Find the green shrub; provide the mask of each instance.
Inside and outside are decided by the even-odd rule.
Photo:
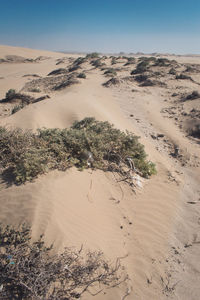
[[[174,75],[178,74],[177,73],[175,69],[173,68],[172,67],[169,71],[169,74]]]
[[[96,52],[92,52],[94,53],[90,53],[86,55],[86,58],[92,58],[92,59],[100,57],[98,56],[100,55]]]
[[[125,66],[127,66],[135,63],[135,58],[133,57],[124,57],[128,60],[127,61],[124,65]]]
[[[16,90],[14,89],[9,89],[6,94],[6,99],[10,99],[16,94]]]
[[[120,175],[125,175],[128,163],[131,160],[136,169],[134,170],[142,176],[147,177],[155,173],[155,166],[147,161],[147,156],[144,150],[144,146],[138,142],[138,138],[129,132],[123,132],[115,128],[111,123],[98,121],[93,118],[86,118],[81,121],[76,122],[68,129],[38,129],[37,135],[29,130],[24,132],[20,129],[10,130],[0,126],[0,146],[1,150],[0,157],[0,166],[3,172],[2,174],[5,179],[7,175],[16,183],[20,184],[28,180],[30,181],[39,175],[53,169],[65,170],[71,166],[75,166],[80,169],[89,167],[96,168],[106,171],[107,170],[117,171]]]
[[[78,57],[73,63],[73,65],[78,65],[82,64],[87,61],[86,57]]]
[[[77,77],[80,78],[84,78],[85,79],[86,78],[86,74],[82,72],[83,73],[78,74]]]
[[[152,63],[155,62],[156,62],[156,58],[152,56],[153,57],[146,57],[142,56],[144,57],[139,57],[138,61],[143,62],[144,62],[144,61],[148,63],[148,64],[152,62]]]
[[[69,67],[68,72],[72,72],[76,71],[81,68],[79,65],[71,65],[73,66]]]
[[[15,108],[12,108],[11,113],[12,114],[13,114],[22,109],[22,107],[23,109],[25,105],[24,104],[20,104],[13,107]]]
[[[141,74],[136,76],[135,75],[135,80],[140,83],[145,81],[149,78],[147,77],[149,76]]]
[[[200,97],[200,93],[198,91],[194,91],[190,94],[188,94],[184,100],[187,101],[188,100],[192,100],[199,99]]]
[[[176,79],[187,80],[187,79],[192,80],[192,78],[191,77],[186,75],[182,73],[177,75],[176,74]]]
[[[138,63],[136,69],[131,72],[131,75],[144,73],[144,72],[148,71],[149,63],[149,61],[143,60],[145,61],[140,61],[142,62]]]
[[[117,64],[117,57],[112,57],[111,63],[112,65]]]
[[[170,65],[170,60],[169,60],[165,58],[159,58],[155,61],[154,66],[165,67]]]
[[[42,91],[38,88],[33,88],[28,90],[30,91],[28,92],[39,93]]]
[[[102,63],[102,59],[100,58],[93,60],[89,63],[93,66],[97,68],[100,67],[101,67],[105,65],[105,63]]]
[[[117,74],[116,70],[112,68],[107,69],[104,73],[104,75],[112,76],[116,76]]]

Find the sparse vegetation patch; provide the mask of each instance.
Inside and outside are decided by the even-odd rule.
[[[100,57],[98,56],[100,55],[96,52],[92,52],[94,53],[90,53],[86,55],[86,58],[92,59]]]
[[[117,74],[116,69],[112,68],[108,68],[104,73],[104,75],[111,76],[116,76]]]
[[[50,72],[47,76],[54,76],[62,74],[67,74],[68,72],[68,70],[64,68],[61,68],[54,70]]]
[[[193,91],[192,93],[187,95],[184,100],[186,101],[189,100],[194,100],[200,98],[200,93],[197,91]]]
[[[86,78],[86,74],[82,72],[83,73],[79,73],[77,76],[77,78],[81,78],[85,79]]]
[[[193,79],[189,76],[182,73],[177,75],[176,74],[176,79],[187,80],[187,79],[191,80]]]
[[[42,101],[43,100],[50,98],[48,95],[45,95],[38,98],[35,98],[26,94],[18,93],[13,89],[10,89],[6,94],[5,98],[0,101],[2,103],[6,103],[17,104],[12,108],[11,113],[12,114],[13,114],[25,107],[27,105]],[[40,92],[40,90],[38,89],[32,89],[32,92]]]

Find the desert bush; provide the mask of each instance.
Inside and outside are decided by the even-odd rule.
[[[187,79],[191,80],[193,79],[189,76],[182,73],[177,75],[176,74],[176,79],[186,80]]]
[[[53,90],[58,91],[56,90],[61,90],[72,85],[77,84],[80,82],[81,81],[79,81],[72,76],[71,78],[69,77],[66,79],[62,81],[53,87]]]
[[[86,58],[92,58],[92,59],[100,57],[98,56],[100,55],[96,52],[92,52],[94,53],[90,53],[86,55]]]
[[[76,71],[81,68],[79,65],[71,65],[73,66],[69,67],[68,72],[72,72]]]
[[[108,87],[112,86],[113,85],[119,85],[120,84],[120,80],[118,78],[114,77],[112,77],[112,78],[102,84],[103,86]]]
[[[88,251],[83,254],[83,249],[77,250],[71,248],[67,248],[60,254],[53,254],[53,245],[49,247],[45,246],[43,235],[37,240],[33,242],[31,240],[31,231],[29,227],[25,225],[17,228],[0,225],[0,299],[5,300],[15,299],[18,300],[55,300],[80,299],[87,290],[92,294],[91,290],[95,285],[96,293],[102,292],[103,287],[110,287],[118,285],[128,279],[120,266],[120,259],[117,259],[115,264],[111,265],[104,257],[102,252],[94,252]]]
[[[145,61],[140,61],[142,62],[138,63],[136,69],[134,69],[131,73],[131,75],[143,73],[147,71],[148,71],[149,63],[149,61],[143,60]]]
[[[156,62],[156,58],[152,56],[150,57],[146,57],[142,56],[144,57],[139,57],[138,61],[140,62],[144,62],[144,61],[148,63],[149,64],[155,62]]]
[[[124,57],[128,60],[127,61],[124,65],[125,66],[130,65],[135,63],[135,58],[133,57]]]
[[[31,96],[26,94],[18,93],[14,90],[12,89],[10,89],[6,94],[4,99],[0,101],[3,102],[15,102],[17,101],[24,104],[29,104],[33,102],[34,98],[35,97],[31,97]]]
[[[116,70],[112,68],[108,68],[104,73],[104,75],[112,76],[116,76],[117,74]]]
[[[80,65],[87,61],[87,58],[85,57],[79,57],[72,63],[75,65]]]
[[[200,139],[200,122],[198,122],[192,126],[191,125],[191,129],[190,127],[188,131],[189,133],[189,135],[195,137],[193,138],[197,138]]]
[[[169,74],[174,75],[178,74],[177,73],[175,69],[173,68],[172,67],[169,71]]]
[[[102,59],[100,58],[93,60],[89,63],[93,66],[97,68],[100,67],[101,67],[105,65],[105,63],[102,63]]]
[[[112,170],[117,172],[123,176],[128,164],[127,159],[131,160],[135,167],[135,171],[146,178],[155,173],[155,166],[147,160],[147,156],[144,150],[144,146],[138,142],[138,137],[129,132],[123,132],[115,128],[111,123],[98,121],[93,118],[86,118],[79,122],[75,122],[69,129],[38,129],[36,134],[30,131],[23,131],[19,129],[9,130],[0,126],[0,146],[1,150],[0,157],[0,168],[3,178],[7,178],[9,174],[9,179],[18,184],[30,181],[39,175],[53,169],[65,170],[71,166],[75,166],[80,169],[89,167],[96,168],[103,170]]]
[[[169,60],[165,58],[159,58],[155,60],[154,65],[154,66],[165,67],[170,65],[170,60]]]
[[[185,70],[184,71],[184,72],[191,73],[195,73],[199,72],[198,67],[198,65],[187,65]]]
[[[112,57],[111,61],[111,65],[117,64],[117,57]]]
[[[140,83],[145,81],[149,78],[148,77],[147,75],[139,74],[141,75],[137,75],[135,78],[136,81]]]
[[[79,78],[84,78],[85,79],[86,78],[86,74],[82,72],[83,73],[80,73],[76,76]]]
[[[47,76],[51,76],[54,75],[52,76],[63,74],[67,74],[68,72],[68,70],[64,68],[58,68],[60,69],[56,69],[50,72]]]
[[[35,93],[40,93],[42,91],[38,88],[33,88],[28,91]]]
[[[16,90],[14,89],[9,89],[6,94],[5,98],[7,99],[11,99],[16,93]]]
[[[143,82],[139,85],[142,87],[151,86],[155,86],[156,84],[157,83],[159,86],[160,84],[161,83],[158,84],[158,82],[153,81],[150,79],[149,79],[142,81]]]
[[[197,91],[193,91],[192,93],[187,95],[184,100],[186,101],[189,100],[194,100],[200,98],[200,93]]]
[[[24,108],[25,105],[24,104],[20,104],[13,107],[15,108],[12,108],[11,113],[12,114],[13,114],[20,110]]]

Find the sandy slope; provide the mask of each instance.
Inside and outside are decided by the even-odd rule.
[[[23,48],[10,46],[0,45],[0,58],[3,58],[8,55],[14,55],[21,56],[27,58],[32,58],[34,59],[38,57],[39,56],[53,57],[56,58],[63,57],[63,54],[61,53],[52,52],[48,51],[40,50],[35,50],[28,48]]]
[[[35,130],[39,127],[56,127],[63,128],[71,125],[74,120],[80,120],[87,116],[93,116],[100,120],[107,120],[122,130],[128,129],[141,136],[141,142],[145,144],[145,148],[151,160],[156,162],[158,170],[158,175],[149,180],[143,182],[143,189],[137,189],[135,194],[124,182],[117,183],[113,174],[89,170],[81,172],[73,169],[63,173],[57,171],[41,176],[32,183],[27,183],[22,186],[14,186],[6,187],[2,182],[0,198],[1,207],[0,214],[0,221],[15,224],[25,221],[31,222],[33,230],[33,237],[38,236],[41,232],[45,233],[47,242],[54,242],[57,249],[61,249],[68,244],[79,248],[82,243],[85,248],[100,249],[113,261],[118,257],[123,257],[122,264],[126,269],[130,279],[127,283],[113,290],[106,290],[104,294],[97,295],[94,299],[102,300],[126,299],[122,297],[129,291],[130,295],[125,298],[132,300],[163,299],[176,299],[195,300],[199,298],[200,292],[198,284],[200,268],[197,261],[199,248],[198,237],[200,211],[199,204],[191,205],[187,201],[199,201],[199,167],[193,167],[200,156],[199,146],[186,138],[180,130],[171,119],[166,119],[160,111],[165,105],[164,99],[166,95],[162,89],[143,88],[139,93],[133,93],[127,86],[111,89],[106,89],[101,85],[105,80],[98,70],[90,70],[87,75],[87,79],[76,85],[59,92],[50,94],[51,98],[35,104],[30,105],[13,115],[0,119],[1,125],[22,127]],[[9,88],[21,89],[27,80],[23,74],[34,73],[43,76],[47,75],[51,70],[56,69],[56,58],[60,58],[60,54],[50,53],[51,59],[35,64],[31,63],[21,64],[1,64],[0,75],[4,77],[0,82],[0,87],[3,91],[2,97]],[[152,139],[151,134],[163,133],[168,141],[179,146],[182,156],[182,162],[170,156],[163,140]],[[34,50],[19,49],[15,48],[15,54],[30,57],[44,54]],[[8,53],[13,55],[11,47],[0,47],[0,57]],[[184,161],[190,161],[189,165],[183,167]],[[93,299],[90,295],[86,295],[85,299]],[[193,246],[186,247],[187,243]]]

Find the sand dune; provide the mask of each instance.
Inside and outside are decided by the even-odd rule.
[[[131,280],[119,287],[98,295],[94,299],[101,300],[123,299],[128,288],[129,294],[125,299],[136,300],[186,299],[195,300],[199,298],[200,292],[198,285],[200,266],[197,261],[199,244],[194,242],[199,240],[198,232],[199,226],[199,164],[200,151],[198,142],[189,139],[172,119],[163,115],[162,109],[172,104],[165,101],[176,88],[175,83],[169,80],[168,88],[156,87],[140,87],[135,83],[126,83],[109,89],[102,86],[106,79],[102,72],[87,64],[82,68],[87,70],[87,78],[81,80],[80,84],[75,85],[58,92],[50,92],[50,99],[29,105],[12,115],[1,116],[0,125],[36,130],[41,127],[60,128],[68,127],[75,121],[91,115],[99,120],[107,120],[122,130],[129,130],[140,136],[150,159],[156,163],[159,174],[148,180],[144,180],[142,188],[138,188],[134,191],[124,182],[117,183],[113,173],[88,170],[81,172],[75,169],[71,169],[65,172],[54,171],[40,177],[33,182],[24,185],[7,187],[1,182],[0,205],[0,222],[16,224],[26,221],[32,224],[33,238],[44,232],[47,243],[54,242],[56,249],[60,250],[65,246],[81,247],[82,243],[85,248],[102,250],[113,262],[117,257],[123,257],[122,262]],[[29,79],[22,75],[35,73],[41,76],[45,76],[56,67],[56,59],[68,55],[4,46],[0,46],[0,57],[13,54],[32,58],[42,55],[52,57],[39,63],[13,64],[2,64],[0,75],[5,78],[0,80],[1,98],[10,87],[20,91]],[[179,148],[179,157],[173,157],[174,145]],[[186,86],[193,90],[193,82],[187,82]],[[191,247],[185,248],[186,243],[194,243]],[[89,294],[82,299],[93,299]],[[126,74],[126,70],[121,72],[121,78]],[[163,134],[162,138],[157,138],[157,134]],[[198,202],[192,206],[189,201]]]

